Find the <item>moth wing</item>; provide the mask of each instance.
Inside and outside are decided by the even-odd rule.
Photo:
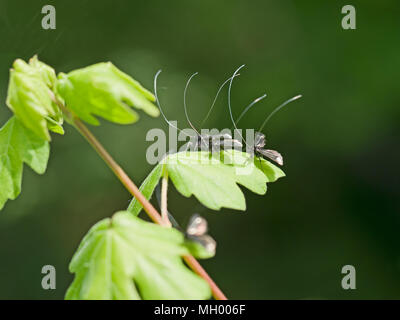
[[[216,246],[217,244],[215,240],[209,235],[204,235],[196,237],[191,237],[191,241],[192,240],[198,243],[206,249],[206,251],[214,255],[216,251]]]
[[[259,153],[264,157],[266,157],[272,160],[280,165],[283,165],[283,159],[282,155],[278,152],[274,150],[264,149],[257,149],[258,153]]]
[[[208,230],[208,224],[206,220],[198,214],[194,214],[190,219],[186,231],[187,235],[197,237],[202,236],[206,234]]]
[[[266,144],[266,140],[265,135],[259,132],[256,132],[255,135],[254,145],[260,148],[263,148]]]

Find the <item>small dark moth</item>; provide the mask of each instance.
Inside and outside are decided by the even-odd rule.
[[[266,139],[264,134],[259,132],[255,132],[254,147],[254,152],[257,157],[261,157],[265,159],[268,158],[272,160],[282,166],[283,164],[283,159],[282,155],[278,152],[274,150],[267,149],[263,149],[266,144]]]
[[[198,73],[194,73],[189,79],[186,84],[184,92],[184,109],[186,118],[189,124],[196,134],[194,136],[190,136],[180,129],[171,123],[166,117],[160,105],[159,100],[157,94],[157,78],[161,71],[160,69],[155,76],[154,81],[154,89],[156,98],[156,102],[165,121],[171,126],[184,134],[190,138],[190,139],[186,146],[186,150],[190,149],[195,150],[209,151],[214,152],[229,148],[241,148],[242,144],[239,140],[233,139],[231,135],[227,134],[215,134],[217,135],[202,134],[196,129],[190,120],[188,116],[186,102],[186,94],[188,86],[191,80]],[[202,125],[208,117],[212,110],[214,106],[218,96],[222,88],[229,82],[230,78],[221,85],[212,104],[208,113],[204,119]]]
[[[211,236],[207,234],[208,230],[208,224],[206,220],[198,214],[194,214],[190,219],[185,234],[188,239],[192,241],[196,242],[200,244],[205,248],[207,252],[215,254],[216,248],[216,242]]]
[[[264,149],[266,143],[266,139],[265,135],[261,132],[271,117],[282,108],[291,102],[300,98],[301,98],[301,95],[298,95],[286,101],[273,110],[265,120],[258,131],[255,133],[254,144],[250,145],[245,140],[242,135],[241,137],[249,149],[253,151],[256,157],[265,159],[269,159],[275,162],[280,165],[283,165],[283,158],[281,154],[277,151],[269,149]],[[236,130],[238,131],[237,124],[244,115],[255,103],[259,101],[267,95],[265,95],[257,99],[244,110],[235,123],[232,113],[230,100],[232,83],[234,78],[238,72],[244,65],[238,68],[230,79],[230,82],[228,92],[228,106],[231,120]]]

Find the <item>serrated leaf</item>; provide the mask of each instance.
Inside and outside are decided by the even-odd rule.
[[[94,225],[82,241],[70,264],[70,271],[77,275],[66,293],[66,299],[190,299],[208,299],[211,293],[208,284],[201,278],[185,266],[181,257],[189,253],[187,248],[184,244],[184,237],[178,230],[167,228],[139,219],[127,211],[122,211],[115,214],[111,219],[107,218]]]
[[[62,124],[63,120],[61,111],[50,98],[51,90],[55,80],[55,74],[52,68],[39,61],[35,57],[30,60],[29,64],[20,59],[16,60],[13,65],[13,69],[10,70],[10,77],[6,103],[9,108],[13,111],[15,115],[22,123],[26,127],[32,131],[39,137],[46,140],[50,141],[50,136],[48,129],[58,133],[63,133]]]
[[[39,174],[43,174],[46,168],[49,155],[49,143],[45,140],[40,138],[31,131],[23,126],[16,117],[12,117],[8,121],[0,130],[0,210],[8,199],[15,199],[19,194],[21,190],[21,185],[23,166],[24,162],[30,166],[33,170]]]
[[[144,195],[147,200],[151,200],[150,199],[162,175],[162,167],[161,165],[157,165],[150,173],[146,178],[141,185],[139,189],[142,194]],[[127,210],[133,214],[133,215],[138,216],[143,207],[142,206],[136,199],[137,198],[133,198],[130,203],[127,209]]]
[[[116,123],[127,124],[137,121],[138,115],[131,107],[141,109],[152,116],[159,116],[159,110],[151,103],[156,100],[152,93],[143,88],[140,84],[129,76],[118,69],[111,62],[100,63],[65,74],[61,73],[58,77],[56,88],[57,92],[65,102],[66,106],[78,117],[87,122],[94,125],[98,125],[99,123],[95,116],[99,116],[105,119]]]
[[[246,207],[245,198],[238,185],[239,184],[258,194],[265,194],[267,190],[266,183],[274,181],[284,175],[282,170],[274,166],[266,160],[262,159],[262,169],[257,166],[258,158],[252,158],[249,154],[234,150],[223,151],[219,154],[212,154],[203,151],[199,152],[181,152],[170,155],[165,158],[163,162],[167,169],[169,175],[177,190],[183,195],[187,197],[193,195],[205,206],[211,209],[218,210],[223,207],[241,210],[245,210]]]
[[[181,152],[168,156],[165,160],[168,174],[178,191],[183,195],[187,197],[194,195],[202,204],[211,209],[218,210],[223,207],[241,210],[245,210],[246,205],[244,196],[240,189],[237,185],[235,179],[230,167],[211,157],[208,152]]]

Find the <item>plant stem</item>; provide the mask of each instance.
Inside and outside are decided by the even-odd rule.
[[[150,218],[156,223],[163,226],[167,226],[160,215],[154,207],[142,194],[133,182],[124,171],[116,162],[89,130],[78,118],[73,118],[73,122],[79,131],[92,146],[111,169],[120,181],[131,194],[139,201]],[[227,298],[212,279],[193,256],[189,255],[185,255],[183,258],[192,270],[204,279],[209,285],[216,300],[226,300]]]
[[[80,119],[72,114],[68,108],[60,101],[55,96],[51,91],[51,98],[69,118],[80,133],[90,144],[109,167],[124,186],[140,203],[145,211],[152,220],[159,225],[166,226],[165,222],[154,207],[143,195],[125,172],[112,157],[97,139]],[[188,265],[193,271],[204,279],[210,286],[213,296],[217,300],[227,300],[227,298],[197,260],[192,255],[186,255],[182,257]]]
[[[171,227],[171,223],[168,216],[167,201],[168,181],[168,174],[167,170],[164,169],[164,173],[162,178],[161,195],[161,216],[165,226]]]
[[[189,255],[185,255],[183,258],[185,262],[189,265],[191,269],[206,281],[210,286],[212,291],[213,297],[217,300],[227,300],[227,298],[217,285],[200,264],[193,256]]]
[[[147,201],[147,200],[128,176],[125,172],[116,162],[89,130],[80,120],[75,118],[73,121],[77,129],[81,133],[97,152],[114,173],[120,181],[125,187],[142,205],[144,209],[151,219],[157,224],[164,225],[164,223],[161,217],[157,211],[151,203]]]
[[[190,255],[183,256],[183,260],[191,267],[191,269],[201,277],[206,280],[212,289],[213,295],[216,299],[223,300],[227,300],[226,296],[222,292],[200,264],[194,257]],[[161,214],[165,225],[171,227],[171,223],[168,216],[167,200],[168,180],[168,174],[167,170],[164,170],[162,181],[161,192]]]

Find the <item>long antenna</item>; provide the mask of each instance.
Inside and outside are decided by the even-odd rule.
[[[241,138],[245,143],[248,147],[250,147],[239,131],[233,118],[231,107],[231,89],[233,80],[238,73],[240,69],[241,69],[246,65],[242,65],[236,70],[230,80],[230,82],[228,90],[228,107],[230,115],[231,120],[234,126],[236,131],[237,131]]]
[[[176,129],[180,132],[181,132],[187,136],[189,137],[191,136],[187,134],[176,126],[171,123],[166,117],[162,109],[158,98],[157,91],[157,80],[159,75],[162,71],[160,68],[156,74],[154,78],[154,92],[156,100],[156,103],[165,121],[172,127]]]
[[[211,106],[207,114],[203,120],[201,124],[201,128],[203,126],[206,120],[207,120],[211,113],[213,109],[218,97],[220,92],[226,84],[230,81],[232,77],[230,77],[221,84],[218,90]],[[239,74],[236,74],[236,76],[239,76]]]
[[[262,131],[266,124],[273,115],[285,106],[290,103],[302,97],[302,95],[297,95],[293,97],[284,102],[272,111],[270,114],[263,123],[260,128],[259,131],[260,132]]]
[[[197,72],[193,74],[192,74],[188,80],[185,87],[184,92],[184,109],[186,118],[189,124],[196,133],[200,136],[201,136],[197,129],[194,127],[190,120],[188,116],[186,102],[186,94],[188,86],[192,78],[198,74],[198,72]]]
[[[267,97],[267,94],[265,94],[257,98],[252,102],[244,109],[240,115],[236,120],[236,123],[237,125],[242,118],[247,112],[247,111],[257,103],[263,99]]]

